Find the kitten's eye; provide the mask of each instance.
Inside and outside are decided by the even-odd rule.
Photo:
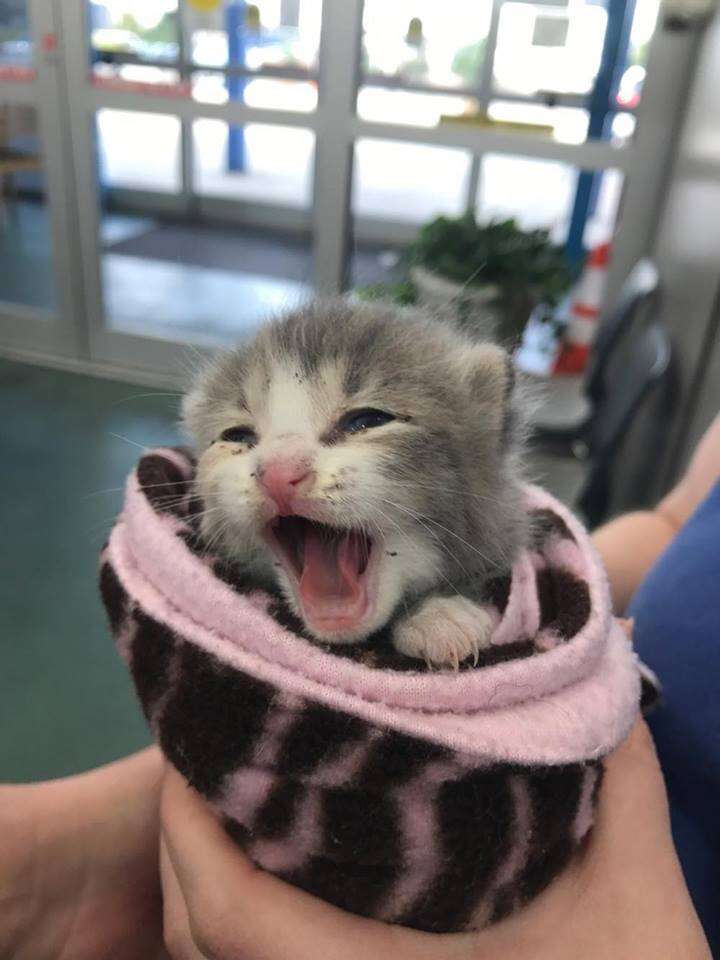
[[[219,438],[224,441],[242,444],[252,447],[257,443],[257,435],[251,428],[242,426],[237,426],[225,429]]]
[[[384,425],[396,419],[394,415],[381,410],[370,408],[365,408],[359,410],[351,411],[344,416],[339,423],[339,427],[343,432],[350,433],[355,433]]]

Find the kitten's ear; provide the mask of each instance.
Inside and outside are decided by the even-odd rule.
[[[197,448],[207,446],[214,439],[215,417],[224,407],[221,396],[215,388],[217,376],[218,363],[215,359],[199,369],[189,389],[182,398],[180,413],[180,424],[183,431]]]
[[[202,386],[198,382],[183,396],[181,406],[181,427],[186,434],[195,441],[197,441],[201,426],[203,409],[205,405],[205,397]]]
[[[515,374],[514,365],[508,353],[496,344],[488,343],[480,343],[469,347],[463,351],[463,366],[467,383],[474,402],[502,407],[511,397],[515,382]]]
[[[468,389],[471,407],[489,428],[497,431],[502,446],[508,442],[513,431],[514,413],[515,370],[513,360],[503,348],[491,343],[482,343],[470,347],[463,352],[463,366]]]

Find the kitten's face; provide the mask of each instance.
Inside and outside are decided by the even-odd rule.
[[[496,347],[470,345],[446,327],[368,307],[335,304],[312,306],[264,329],[252,343],[218,358],[185,400],[185,418],[199,451],[198,484],[205,508],[203,533],[215,549],[259,574],[273,576],[313,636],[332,642],[356,642],[384,625],[402,604],[433,587],[471,576],[483,579],[501,566],[512,546],[498,525],[516,509],[516,491],[506,472],[507,368],[504,356]]]

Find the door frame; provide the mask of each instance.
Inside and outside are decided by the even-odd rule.
[[[55,296],[55,307],[46,309],[19,303],[0,301],[0,348],[6,353],[22,354],[26,352],[47,357],[85,358],[88,352],[83,316],[82,287],[78,273],[79,251],[75,212],[76,208],[64,93],[66,86],[61,29],[55,6],[43,0],[28,0],[27,5],[34,60],[25,77],[0,80],[0,104],[25,105],[34,108],[37,121],[50,230]]]

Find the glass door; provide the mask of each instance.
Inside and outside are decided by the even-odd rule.
[[[657,17],[658,0],[480,0],[476,3],[424,0],[120,0],[57,0],[62,38],[68,145],[76,189],[78,246],[76,276],[84,297],[81,315],[91,361],[129,370],[176,375],[187,362],[188,344],[200,350],[239,340],[276,310],[301,303],[316,292],[327,294],[402,278],[402,251],[429,217],[473,211],[481,218],[514,216],[526,227],[548,227],[578,260],[586,247],[616,237],[615,269],[622,277],[639,253],[659,180],[644,173],[651,159],[668,152],[662,119],[678,109],[673,77],[656,67],[649,88],[644,83],[648,43]],[[54,52],[41,49],[42,70],[51,77]],[[624,210],[624,234],[615,232],[618,210]],[[39,79],[12,82],[30,92]]]
[[[201,349],[238,340],[279,308],[304,302],[315,290],[313,203],[320,75],[321,0],[263,0],[254,4],[231,0],[65,0],[62,6],[68,49],[68,74],[77,183],[85,184],[78,203],[92,357],[103,362],[177,372],[190,343]]]
[[[52,6],[41,0],[4,0],[0,5],[0,346],[7,352],[79,357],[83,352],[83,337],[77,324],[82,320],[80,306],[73,296],[71,211],[73,203],[72,182],[67,170],[62,113],[63,64],[60,57],[58,30]]]
[[[513,216],[524,228],[548,228],[557,242],[566,243],[571,258],[580,259],[584,248],[612,239],[625,178],[633,153],[631,148],[644,77],[648,43],[657,17],[658,0],[479,0],[471,4],[458,0],[438,4],[430,0],[364,0],[361,67],[358,86],[353,198],[354,232],[353,275],[358,283],[395,280],[399,250],[414,238],[420,224],[439,214],[456,216],[467,210],[483,220]],[[375,263],[367,257],[375,249]]]

